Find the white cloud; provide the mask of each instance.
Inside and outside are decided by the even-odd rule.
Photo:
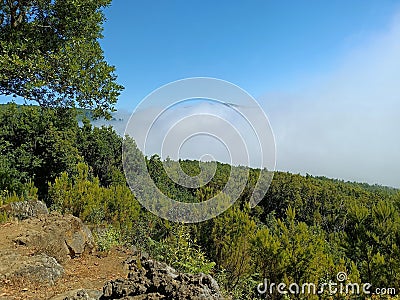
[[[161,154],[163,158],[169,157],[173,159],[184,158],[199,159],[206,155],[222,162],[259,167],[264,166],[272,170],[275,163],[274,158],[274,146],[270,143],[262,149],[267,152],[268,159],[261,163],[261,150],[260,143],[256,131],[259,135],[259,128],[264,128],[262,134],[267,141],[272,141],[272,136],[268,134],[268,129],[264,123],[265,119],[259,119],[247,121],[245,117],[238,112],[235,107],[226,104],[204,101],[184,102],[163,112],[160,116],[156,117],[159,111],[157,108],[141,110],[135,113],[134,118],[128,123],[127,132],[138,142],[138,146],[148,155]],[[252,113],[258,113],[257,109],[250,107],[240,107],[240,112],[247,116]]]
[[[294,95],[270,94],[259,99],[270,118],[277,142],[277,169],[345,179],[400,187],[400,142],[399,138],[400,126],[400,14],[394,18],[389,31],[373,35],[359,47],[347,55],[332,73],[326,74]]]
[[[320,175],[354,181],[368,182],[400,187],[400,141],[399,137],[400,127],[400,13],[393,20],[386,32],[374,33],[358,47],[349,52],[341,61],[334,70],[327,74],[320,74],[318,78],[313,78],[299,92],[290,94],[270,93],[258,99],[270,119],[277,143],[277,169],[280,170]],[[249,139],[246,143],[250,151],[257,148],[250,130],[223,105],[215,105],[211,107],[209,103],[203,103],[199,105],[184,105],[172,110],[159,120],[153,129],[154,135],[154,145],[149,145],[147,154],[158,152],[159,144],[172,124],[188,115],[197,115],[201,112],[213,113],[231,122]],[[202,136],[185,144],[181,148],[181,157],[201,158],[201,154],[211,153],[217,160],[229,162],[229,156],[222,144]],[[226,131],[225,140],[230,142],[233,149],[240,146],[241,141],[228,130],[228,125],[214,118],[208,117],[203,119],[208,128],[218,128],[222,133]],[[198,122],[190,122],[177,127],[174,135],[179,136],[196,129]],[[153,116],[151,107],[146,107],[146,111],[141,111],[137,121],[146,124]],[[129,118],[127,113],[122,113],[123,122],[113,122],[118,131],[121,135]],[[164,154],[176,158],[173,148],[165,149]],[[143,136],[146,132],[142,130],[136,130],[135,135]],[[236,163],[245,164],[246,157]]]

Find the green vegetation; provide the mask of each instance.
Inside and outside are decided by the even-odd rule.
[[[44,107],[79,107],[92,109],[95,116],[110,116],[108,112],[112,110],[123,87],[116,82],[115,68],[106,62],[98,40],[102,38],[102,26],[105,18],[102,10],[110,4],[111,0],[65,0],[61,1],[45,0],[10,1],[0,0],[0,95],[20,96],[29,101],[34,101]]]
[[[112,247],[117,246],[121,244],[120,237],[121,239],[120,231],[111,226],[110,226],[101,230],[99,229],[94,233],[94,237],[97,245],[97,250],[101,252],[105,252],[107,253]]]
[[[347,272],[350,282],[369,282],[375,287],[393,287],[400,291],[400,192],[396,189],[295,174],[276,172],[270,188],[261,203],[254,209],[249,208],[250,195],[259,174],[258,170],[250,170],[245,189],[234,205],[218,217],[198,224],[176,224],[160,219],[142,208],[126,184],[122,166],[122,152],[123,140],[109,127],[95,128],[84,117],[80,127],[74,110],[56,109],[10,104],[0,106],[0,203],[40,198],[52,209],[77,216],[93,227],[99,250],[106,252],[114,245],[133,245],[184,272],[202,272],[214,275],[227,295],[240,299],[257,299],[256,286],[266,278],[271,282],[323,284],[335,279],[338,271]],[[180,201],[191,202],[204,201],[221,191],[231,173],[241,175],[241,170],[218,162],[215,175],[209,183],[199,188],[183,188],[169,179],[160,156],[146,158],[148,170],[157,186],[167,195]],[[200,170],[211,170],[211,165],[188,160],[176,162],[168,160],[164,163],[173,175],[180,165],[186,173],[192,176],[198,175]],[[124,146],[130,151],[138,152],[134,141],[128,138]],[[298,295],[298,299],[311,299],[310,295]],[[272,298],[280,299],[276,291]],[[319,297],[329,300],[328,294]]]
[[[163,162],[159,156],[143,157],[133,140],[128,137],[124,140],[110,127],[93,127],[87,117],[109,116],[123,87],[116,83],[115,68],[106,62],[98,40],[102,38],[103,9],[110,4],[111,0],[42,0],[12,1],[0,0],[0,95],[19,97],[36,102],[39,106],[9,104],[0,106],[0,206],[11,202],[39,199],[44,201],[50,209],[77,216],[93,228],[99,250],[106,253],[115,245],[133,245],[183,272],[202,272],[214,275],[227,295],[235,299],[260,299],[255,287],[266,279],[272,283],[322,284],[335,281],[337,272],[346,272],[350,282],[371,283],[373,287],[394,288],[400,292],[400,191],[393,188],[280,172],[276,172],[270,188],[257,208],[250,209],[250,199],[261,170],[186,160]],[[135,167],[141,159],[145,162],[152,181],[164,195],[182,202],[199,203],[219,194],[225,206],[232,200],[222,191],[231,175],[234,179],[231,191],[246,186],[234,205],[216,218],[197,224],[173,224],[155,216],[142,207],[126,184],[125,175],[131,180],[137,180]],[[174,182],[167,174],[177,179],[180,167],[188,175],[194,177],[201,173],[214,175],[210,182],[202,178],[193,180],[208,183],[198,188],[186,188]],[[174,207],[159,207],[158,195],[154,193],[154,209],[162,209],[169,213],[175,213]],[[293,295],[297,299],[311,299],[313,295]],[[0,213],[0,223],[7,220],[6,213]],[[325,294],[313,298],[332,299],[331,295]],[[275,289],[271,299],[282,299]],[[124,175],[123,161],[129,163]],[[123,146],[126,156],[122,157]]]
[[[190,228],[180,224],[172,224],[170,227],[170,231],[168,236],[160,241],[157,241],[149,238],[149,249],[154,258],[167,263],[175,268],[184,272],[193,273],[200,273],[200,272],[208,274],[212,270],[216,263],[208,261],[205,254],[197,244],[195,239],[192,238],[190,234]]]

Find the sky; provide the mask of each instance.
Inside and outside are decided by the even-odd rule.
[[[114,2],[106,12],[105,37],[102,43],[108,60],[116,66],[120,81],[126,88],[118,104],[121,111],[132,112],[143,98],[162,85],[184,78],[201,76],[219,78],[234,83],[248,92],[258,101],[268,117],[275,137],[276,147],[276,169],[305,174],[320,175],[354,181],[400,187],[400,142],[398,138],[400,127],[400,90],[398,86],[400,75],[400,1],[370,1],[146,1]],[[181,118],[186,114],[177,109],[174,118]],[[195,145],[187,151],[199,152],[199,145]],[[158,124],[159,128],[169,126],[170,122]],[[205,104],[197,110],[204,111]],[[211,151],[208,144],[204,151]],[[222,109],[214,112],[222,114]]]
[[[119,102],[118,107],[130,109],[153,90],[164,84],[183,78],[202,76],[220,78],[238,85],[256,97],[269,92],[281,92],[286,93],[298,90],[315,78],[335,70],[338,64],[355,48],[361,47],[376,35],[383,34],[389,30],[394,17],[400,7],[400,1],[359,0],[349,1],[211,1],[128,1],[114,0],[106,12],[107,19],[102,42],[107,60],[116,66],[120,81],[126,89]]]
[[[125,122],[145,97],[161,86],[187,77],[211,77],[228,81],[247,91],[259,104],[267,116],[275,138],[277,170],[337,178],[400,187],[400,142],[399,138],[400,124],[400,1],[379,0],[327,1],[207,1],[127,1],[115,0],[105,12],[107,20],[104,26],[104,38],[101,42],[107,61],[117,67],[118,82],[126,86],[116,106]],[[191,103],[190,114],[209,113],[224,115],[228,106],[222,105],[212,107],[205,101],[197,105]],[[211,151],[211,146],[203,141],[190,147],[185,144],[186,154]],[[171,118],[182,119],[187,113],[179,107],[172,110]],[[169,127],[173,119],[161,118],[157,128]],[[126,124],[115,124],[121,132]],[[146,113],[141,112],[141,118],[146,118]]]

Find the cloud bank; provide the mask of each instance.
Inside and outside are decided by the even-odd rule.
[[[397,14],[386,31],[372,34],[363,43],[343,57],[335,69],[327,73],[315,75],[310,80],[299,78],[300,82],[309,82],[300,89],[290,94],[268,92],[257,99],[269,118],[275,136],[276,146],[277,169],[299,173],[326,176],[334,178],[400,187],[400,141],[399,137],[400,127],[400,14]],[[200,113],[213,113],[234,124],[243,134],[251,139],[252,132],[242,124],[242,120],[235,118],[227,106],[199,102],[175,108],[158,120],[157,125],[153,127],[156,145],[150,145],[145,154],[159,153],[159,142],[173,125],[187,115],[196,115]],[[210,137],[196,136],[181,145],[179,157],[186,158],[201,159],[203,154],[210,154],[219,161],[230,162],[229,152],[222,143]],[[130,114],[124,112],[116,115],[117,121],[111,123],[122,136]],[[197,127],[199,123],[183,124],[175,128],[174,135],[183,137],[189,130],[188,126]],[[228,126],[216,118],[206,117],[202,122],[213,124],[223,132]],[[231,148],[241,147],[242,141],[233,133],[231,138],[227,135]],[[176,145],[170,149],[163,148],[164,156],[177,158]],[[254,139],[247,143],[249,151],[256,148]],[[235,162],[245,165],[248,158],[244,157]],[[145,123],[148,114],[142,111],[141,117]],[[148,115],[153,115],[149,109]]]
[[[400,15],[397,14],[387,32],[376,33],[346,56],[333,72],[321,75],[318,79],[314,79],[300,91],[289,95],[268,93],[258,99],[269,116],[275,134],[277,146],[277,169],[338,178],[347,180],[381,184],[400,187],[400,141],[399,137],[400,127]]]

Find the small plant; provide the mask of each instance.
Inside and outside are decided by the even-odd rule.
[[[9,221],[9,217],[8,217],[6,212],[0,212],[0,224],[4,223],[8,221]]]
[[[120,231],[111,226],[109,227],[104,229],[99,231],[99,232],[94,234],[95,239],[97,244],[97,250],[101,252],[109,252],[112,247],[120,245],[121,237]]]
[[[225,269],[220,269],[213,275],[218,283],[222,293],[225,299],[230,299],[235,300],[239,299],[244,300],[253,300],[264,299],[259,296],[257,292],[257,286],[260,282],[254,278],[259,274],[254,274],[250,276],[242,277],[237,284],[233,285],[230,284],[230,280],[229,275]]]
[[[32,181],[30,181],[24,185],[23,186],[23,190],[22,194],[18,194],[17,192],[13,191],[12,193],[7,190],[0,191],[0,206],[6,204],[14,202],[27,201],[34,200],[38,200],[38,196],[37,194],[38,190],[34,185]]]
[[[38,200],[38,189],[34,184],[32,181],[28,181],[24,186],[23,200],[29,201],[34,200]]]
[[[214,262],[210,262],[197,244],[196,241],[191,239],[188,228],[183,225],[178,225],[177,227],[172,229],[172,234],[163,241],[160,242],[149,239],[150,251],[153,257],[158,260],[163,261],[182,272],[197,274],[195,273],[202,273],[209,274],[216,264]]]

